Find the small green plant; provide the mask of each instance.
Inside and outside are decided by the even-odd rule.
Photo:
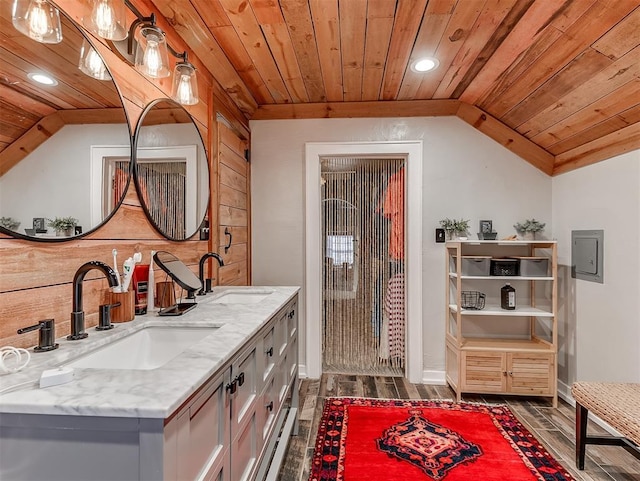
[[[514,224],[514,227],[518,233],[535,233],[539,232],[543,230],[546,224],[538,221],[534,219],[528,219],[523,222]]]
[[[11,217],[0,217],[0,226],[6,229],[16,231],[20,224],[20,222],[15,219]]]
[[[440,225],[446,232],[449,238],[452,238],[455,233],[459,234],[464,236],[467,232],[469,228],[469,220],[459,219],[460,220],[446,218],[439,221]]]
[[[468,231],[469,227],[469,220],[460,219],[455,221],[454,229],[457,233],[465,235]]]
[[[56,231],[66,231],[75,227],[78,223],[78,219],[71,217],[63,217],[61,218],[57,217],[54,219],[47,219],[48,222],[47,225],[52,228]]]
[[[514,227],[519,234],[526,239],[536,239],[536,234],[541,231],[544,230],[545,224],[538,221],[534,219],[528,219],[523,222],[514,224]]]

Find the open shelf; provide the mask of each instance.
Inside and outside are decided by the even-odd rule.
[[[460,314],[467,316],[504,316],[527,317],[531,317],[529,316],[550,318],[554,317],[553,313],[551,312],[534,307],[528,306],[519,306],[512,310],[506,310],[497,305],[486,305],[484,309],[480,310],[468,309],[461,309]],[[454,313],[458,312],[458,306],[455,304],[450,304],[449,309]]]
[[[555,352],[552,345],[538,339],[506,339],[484,338],[464,338],[461,344],[460,350],[487,351],[514,352]]]

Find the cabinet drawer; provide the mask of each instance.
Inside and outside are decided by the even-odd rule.
[[[506,388],[506,378],[505,357],[503,353],[480,352],[470,352],[462,352],[461,387],[463,391],[484,392],[504,392]]]
[[[269,376],[275,367],[275,360],[278,354],[275,339],[275,326],[272,326],[263,337],[262,350],[263,355],[262,364],[263,367],[262,372],[262,379],[263,383]]]
[[[246,422],[246,417],[251,415],[254,410],[258,391],[256,346],[253,347],[244,352],[232,366],[232,370],[231,375],[235,383],[235,393],[231,393],[233,431],[236,427]]]
[[[262,439],[264,443],[269,436],[277,414],[280,405],[277,384],[278,376],[272,376],[267,382],[261,401],[260,405],[258,408],[261,412],[261,417],[260,424],[262,427]]]
[[[555,382],[554,369],[555,355],[551,353],[507,353],[508,380],[508,391],[517,394],[527,394],[536,395],[553,393],[553,386]]]
[[[288,314],[287,315],[287,321],[289,337],[290,340],[296,336],[297,332],[297,318],[298,320],[297,311],[297,302],[292,302],[294,303],[290,304],[287,310]]]

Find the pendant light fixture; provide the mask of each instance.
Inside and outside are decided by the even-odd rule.
[[[95,34],[111,41],[113,46],[120,56],[131,64],[146,77],[155,79],[168,77],[172,74],[169,65],[169,51],[173,57],[181,59],[175,66],[171,98],[184,105],[195,105],[199,100],[195,67],[187,59],[187,52],[179,53],[167,44],[164,32],[156,25],[155,14],[151,13],[148,17],[143,16],[128,0],[93,0],[91,15],[83,20],[84,25]],[[128,8],[136,17],[127,30],[124,20],[116,20],[124,17],[120,12],[124,7]],[[111,37],[111,32],[120,32]]]
[[[88,41],[84,38],[80,53],[79,68],[82,72],[89,76],[99,80],[111,80],[112,78],[107,69],[101,57],[98,53]]]
[[[117,41],[126,39],[128,35],[128,30],[126,26],[126,12],[124,0],[94,0],[92,6],[90,15],[83,18],[83,25],[90,31],[96,35],[108,40]]]
[[[190,63],[188,61],[186,52],[184,52],[183,61],[176,64],[174,71],[173,83],[172,88],[171,98],[182,105],[195,105],[199,102],[196,72],[195,67]]]
[[[53,44],[61,42],[62,38],[62,32],[59,12],[58,9],[46,0],[14,0],[12,11],[12,22],[14,27],[23,34],[41,43],[48,43]]]
[[[168,54],[167,45],[164,33],[154,25],[141,27],[137,40],[134,61],[134,65],[136,69],[146,76],[152,78],[164,78],[170,76],[171,72],[168,66]]]

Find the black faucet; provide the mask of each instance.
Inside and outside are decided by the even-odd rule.
[[[98,269],[104,273],[109,283],[110,287],[114,287],[118,285],[118,279],[113,269],[105,263],[98,261],[89,261],[81,266],[75,273],[73,281],[73,306],[71,316],[71,334],[66,338],[69,340],[78,340],[86,338],[88,335],[85,331],[85,318],[83,309],[82,290],[82,283],[87,272],[93,269]]]
[[[204,264],[208,258],[215,258],[218,262],[220,266],[224,266],[224,262],[220,255],[214,252],[206,252],[201,258],[199,262],[199,278],[202,284],[202,287],[198,293],[198,295],[203,295],[209,292],[212,292],[211,285],[211,279],[204,279]]]

